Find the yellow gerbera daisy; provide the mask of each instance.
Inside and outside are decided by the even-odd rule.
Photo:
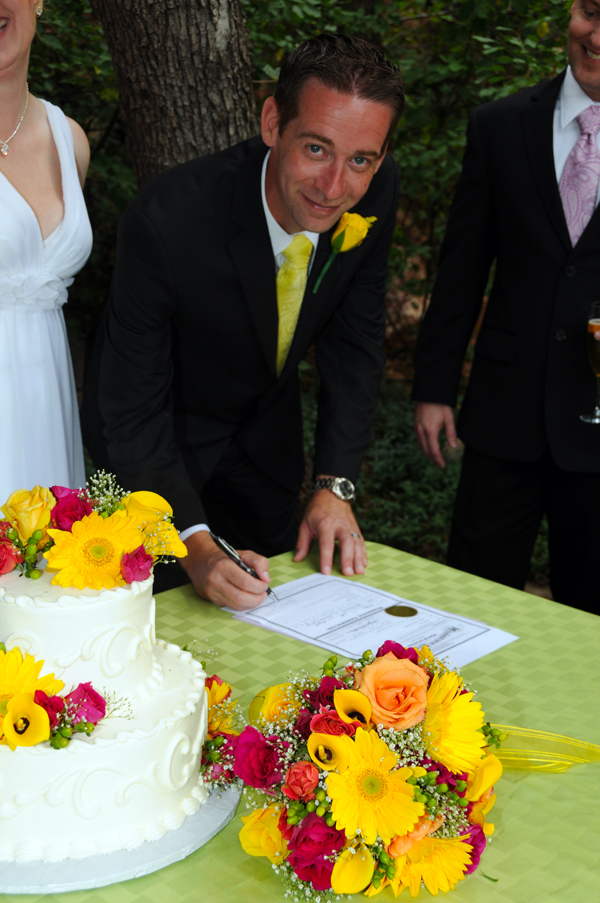
[[[394,860],[396,875],[390,883],[396,896],[407,887],[412,897],[417,897],[422,881],[432,895],[437,895],[439,890],[446,892],[453,889],[460,880],[464,879],[465,873],[471,861],[470,856],[472,846],[458,838],[438,838],[426,837],[415,845],[404,855]]]
[[[39,677],[44,660],[36,661],[33,656],[26,654],[24,658],[19,648],[15,647],[8,652],[0,651],[0,711],[2,715],[6,714],[6,703],[14,696],[22,694],[33,696],[37,690],[42,690],[49,696],[54,695],[64,688],[64,683],[60,680],[56,680],[53,673]]]
[[[236,702],[226,698],[231,691],[231,686],[224,682],[220,684],[214,680],[210,686],[205,687],[208,699],[208,728],[207,739],[212,740],[217,733],[224,733],[238,735],[239,731],[235,730],[233,726],[233,720],[236,714]]]
[[[433,677],[427,693],[427,712],[424,724],[424,733],[427,750],[431,758],[442,763],[453,772],[473,771],[482,757],[486,740],[480,729],[483,724],[483,714],[479,702],[473,702],[473,693],[461,693],[462,680],[456,673],[451,671]]]
[[[50,569],[57,571],[51,583],[67,587],[74,586],[80,589],[108,589],[125,584],[120,572],[121,559],[125,552],[132,552],[141,545],[139,532],[130,518],[115,514],[105,519],[95,512],[73,524],[71,533],[49,528],[48,532],[56,544],[50,550],[44,553]]]
[[[396,769],[397,757],[378,736],[375,731],[368,732],[359,727],[356,733],[354,742],[348,743],[349,761],[348,768],[341,774],[331,772],[326,779],[328,793],[332,800],[331,810],[338,829],[343,829],[350,839],[360,830],[363,840],[368,844],[375,843],[378,834],[385,843],[389,843],[393,836],[406,834],[412,829],[424,812],[423,804],[415,801],[413,787],[405,781],[413,773],[411,768]]]

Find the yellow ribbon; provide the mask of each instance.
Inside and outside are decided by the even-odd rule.
[[[498,750],[494,750],[494,755],[498,757],[506,768],[524,769],[560,773],[574,765],[587,764],[600,761],[600,746],[557,734],[515,726],[494,724],[493,727],[509,735]]]

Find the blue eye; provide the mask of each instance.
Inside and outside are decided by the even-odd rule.
[[[314,144],[310,145],[309,146],[309,150],[313,153],[320,153],[322,149],[321,146]]]
[[[366,163],[368,162],[366,157],[358,156],[354,158],[355,165],[356,164],[362,166]]]

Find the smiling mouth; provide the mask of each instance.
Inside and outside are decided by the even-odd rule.
[[[307,201],[308,201],[311,206],[325,213],[334,213],[338,208],[339,204],[333,205],[324,205],[316,201],[305,195],[304,196]]]
[[[594,53],[584,46],[583,48],[587,57],[592,60],[596,61],[600,61],[600,53]]]

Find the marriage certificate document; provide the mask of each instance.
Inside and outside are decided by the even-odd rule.
[[[307,642],[351,659],[357,659],[367,650],[375,651],[387,640],[393,640],[407,647],[428,645],[436,657],[449,659],[453,667],[461,667],[517,639],[514,635],[479,621],[404,599],[385,591],[339,577],[314,574],[275,587],[276,599],[271,594],[255,609],[242,612],[228,609],[237,619]]]

